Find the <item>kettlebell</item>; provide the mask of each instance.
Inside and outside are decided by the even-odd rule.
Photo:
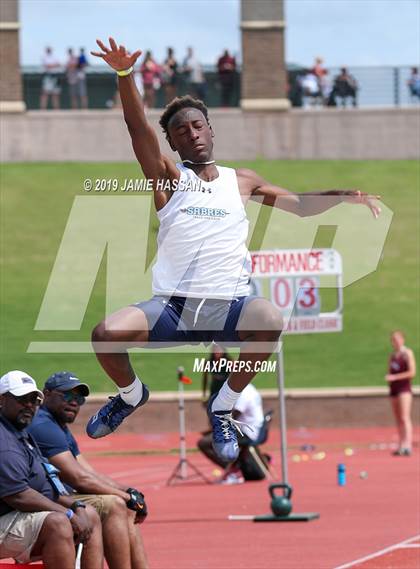
[[[288,484],[280,483],[269,485],[269,492],[272,499],[270,504],[272,512],[276,516],[288,516],[292,509],[292,504],[290,500],[292,493],[292,488]],[[275,490],[278,489],[283,489],[283,495],[276,495]]]

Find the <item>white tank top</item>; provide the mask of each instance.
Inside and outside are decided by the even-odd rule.
[[[180,296],[198,298],[232,299],[233,297],[250,295],[249,282],[251,271],[251,259],[246,244],[249,224],[240,194],[235,169],[217,166],[219,175],[215,180],[208,182],[203,181],[190,169],[180,164],[176,164],[181,173],[178,188],[164,207],[157,212],[159,224],[157,260],[153,268],[153,293],[159,295]]]

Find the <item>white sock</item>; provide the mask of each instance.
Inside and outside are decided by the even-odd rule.
[[[240,396],[240,392],[233,391],[229,386],[227,381],[225,381],[218,393],[212,404],[211,408],[212,412],[222,410],[227,410],[229,411],[233,409],[234,405]]]
[[[120,388],[119,386],[118,390],[121,397],[124,401],[126,403],[133,406],[137,405],[140,401],[142,397],[143,393],[143,386],[141,382],[137,376],[136,376],[135,380],[130,385]]]

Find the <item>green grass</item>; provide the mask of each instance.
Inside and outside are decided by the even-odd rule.
[[[250,167],[272,182],[295,191],[340,187],[356,187],[382,196],[384,201],[395,213],[378,270],[348,287],[344,291],[344,330],[342,334],[287,336],[285,352],[286,382],[288,387],[309,387],[383,385],[389,346],[389,331],[398,327],[406,331],[408,345],[414,348],[419,344],[418,266],[419,164],[412,161],[258,161],[228,165]],[[24,369],[40,382],[52,372],[61,369],[70,369],[89,382],[96,391],[110,391],[113,385],[105,376],[92,354],[27,354],[28,343],[35,341],[88,341],[91,328],[105,316],[106,262],[102,262],[80,331],[35,331],[34,327],[74,198],[85,195],[82,182],[86,178],[134,178],[140,175],[136,164],[71,163],[9,164],[1,166],[1,330],[0,341],[1,373],[13,369]],[[157,353],[135,353],[134,364],[140,375],[154,390],[176,389],[175,369],[181,363],[189,373],[192,368],[193,353]],[[144,215],[138,222],[149,235],[144,245],[149,262],[154,254],[157,222],[154,216],[149,219],[149,194],[144,194]],[[130,302],[150,297],[150,286],[143,283],[128,298]],[[261,387],[274,387],[276,382],[274,374],[260,374],[254,383]],[[328,245],[328,232],[318,235],[317,245]],[[133,269],[128,260],[122,271],[129,276]],[[195,374],[192,389],[199,389],[201,379]],[[254,207],[250,214],[254,219],[257,211]],[[265,229],[260,217],[258,229]],[[132,251],[128,240],[127,251]]]

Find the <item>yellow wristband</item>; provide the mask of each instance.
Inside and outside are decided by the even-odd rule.
[[[123,77],[127,76],[133,72],[133,66],[131,66],[131,67],[125,70],[121,70],[117,71],[117,75],[121,77]]]

